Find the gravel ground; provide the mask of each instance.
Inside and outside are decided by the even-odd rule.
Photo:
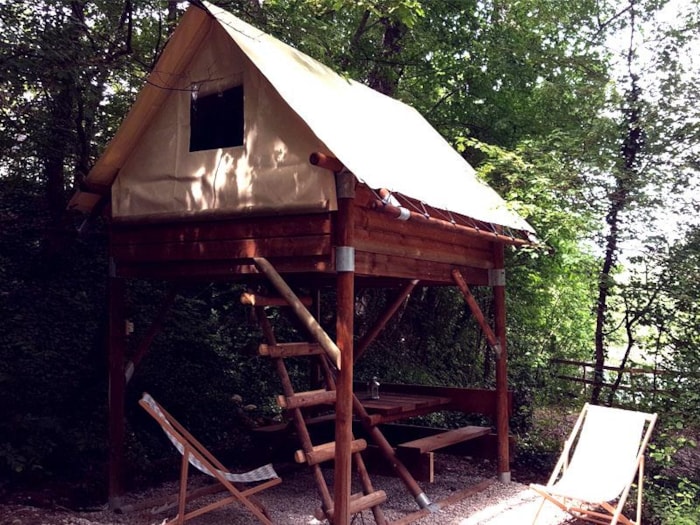
[[[503,483],[495,481],[492,468],[475,466],[465,458],[436,454],[436,482],[432,484],[420,484],[432,502],[438,502],[468,488],[477,486],[482,489],[413,523],[420,525],[513,525],[531,523],[540,501],[527,486],[515,482]],[[44,509],[23,505],[0,505],[0,525],[161,525],[165,519],[174,517],[175,510],[157,513],[145,510],[119,514],[103,509],[92,509],[88,511],[74,511],[59,508]],[[259,495],[275,523],[282,525],[321,525],[313,516],[313,510],[318,507],[320,502],[315,485],[308,469],[297,469],[282,475],[283,483],[264,492]],[[388,521],[396,520],[419,509],[398,478],[373,475],[372,479],[375,489],[383,489],[389,497],[382,507]],[[246,511],[235,505],[211,512],[189,521],[188,525],[248,525],[258,522]],[[125,503],[132,504],[176,492],[177,483],[168,483],[151,490],[127,496]],[[539,525],[574,524],[566,516],[551,505],[546,505],[538,522]],[[353,518],[353,525],[369,525],[375,523],[371,511],[367,510]],[[332,472],[326,471],[327,477],[332,483]],[[206,480],[202,476],[195,481],[201,483]]]

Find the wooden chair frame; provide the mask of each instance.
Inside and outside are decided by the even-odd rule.
[[[657,414],[652,414],[591,405],[586,403],[583,408],[572,431],[570,436],[565,443],[564,449],[546,485],[530,484],[531,488],[543,497],[542,502],[533,520],[534,525],[546,501],[550,501],[558,507],[575,517],[593,523],[615,525],[619,523],[626,525],[641,525],[642,494],[643,490],[644,460],[644,453],[649,441],[657,418]],[[564,494],[556,490],[556,483],[566,471],[577,450],[578,444],[577,440],[580,436],[587,415],[591,409],[598,411],[616,411],[620,414],[627,414],[638,417],[642,430],[640,439],[636,444],[637,448],[633,465],[626,465],[631,468],[628,481],[617,497],[617,504],[613,506],[610,501],[591,501]],[[636,475],[637,481],[637,494],[636,517],[634,521],[622,514],[623,508]],[[611,432],[625,432],[624,426],[620,424],[615,428],[607,428]],[[605,464],[600,470],[605,475]]]
[[[224,506],[238,502],[251,512],[260,522],[266,525],[273,524],[265,509],[257,502],[251,501],[251,496],[264,490],[281,483],[281,479],[269,468],[274,477],[249,488],[245,489],[237,486],[225,476],[235,476],[229,471],[198,441],[161,406],[145,392],[139,403],[158,423],[172,442],[182,454],[178,500],[178,515],[174,518],[163,523],[181,525],[191,519]],[[230,495],[186,513],[188,476],[190,463],[203,472],[215,478]],[[246,474],[240,476],[245,479]]]

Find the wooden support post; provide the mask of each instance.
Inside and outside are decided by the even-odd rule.
[[[496,359],[496,429],[498,444],[498,476],[500,481],[510,482],[509,435],[509,414],[507,372],[506,331],[505,286],[504,253],[504,246],[500,244],[494,244],[494,269],[489,271],[490,283],[493,288],[494,316],[494,331],[490,327],[464,279],[459,271],[455,269],[452,273],[454,279],[461,291],[471,311],[484,333],[489,345],[494,351]]]
[[[354,293],[354,232],[353,225],[355,186],[356,182],[354,175],[344,169],[336,173],[336,180],[338,200],[337,225],[337,243],[335,255],[337,276],[337,307],[336,330],[337,344],[340,350],[340,364],[337,385],[335,441],[336,441],[333,525],[350,525],[350,506],[352,463],[351,449],[353,438],[352,429],[353,407],[353,359],[355,294]]]
[[[377,336],[383,329],[418,283],[418,280],[412,280],[404,287],[371,329],[362,337],[356,346],[354,354],[354,362],[357,362]]]
[[[124,360],[126,344],[125,291],[125,283],[123,279],[110,276],[108,282],[109,322],[108,348],[109,378],[108,402],[109,412],[109,435],[108,439],[109,447],[109,470],[108,503],[110,508],[114,510],[119,508],[124,491],[124,471],[125,425],[124,421],[125,409],[125,385]]]
[[[494,324],[495,332],[500,348],[496,363],[496,393],[497,397],[496,426],[498,445],[498,477],[500,482],[509,482],[511,478],[509,447],[509,426],[508,393],[506,337],[506,302],[504,256],[504,244],[494,244],[494,262],[495,267],[490,274],[490,279],[493,289],[494,313]]]

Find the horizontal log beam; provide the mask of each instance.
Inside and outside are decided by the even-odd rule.
[[[441,219],[433,217],[428,217],[416,212],[399,208],[388,204],[384,204],[381,200],[377,200],[374,205],[374,209],[383,213],[392,218],[397,219],[406,213],[409,215],[410,219],[414,221],[423,221],[438,229],[459,231],[465,235],[486,240],[492,240],[504,244],[519,246],[533,245],[533,242],[496,232],[491,232],[464,225],[454,223]]]
[[[333,404],[336,400],[336,391],[322,389],[314,391],[296,393],[292,396],[279,395],[277,399],[278,405],[284,409],[292,409],[316,406],[323,404]]]
[[[336,442],[330,442],[320,445],[314,446],[312,451],[308,452],[301,450],[297,450],[294,457],[297,463],[306,463],[310,465],[314,465],[334,459],[335,456]],[[367,442],[363,439],[356,439],[351,442],[351,453],[361,452],[367,448]]]
[[[319,152],[315,152],[310,154],[309,160],[310,164],[335,172],[340,172],[345,166],[336,158],[332,156]]]
[[[203,281],[207,282],[218,281],[232,282],[240,280],[250,281],[261,278],[260,273],[248,258],[239,260],[220,260],[140,261],[116,260],[116,277],[167,279],[182,281]],[[334,275],[334,270],[329,256],[281,258],[270,258],[280,273],[289,274],[325,274],[329,276]]]
[[[327,213],[292,215],[282,217],[278,215],[273,216],[235,217],[218,215],[214,216],[198,213],[198,216],[188,216],[165,221],[151,221],[144,219],[126,221],[115,219],[111,227],[111,239],[114,244],[145,244],[202,242],[213,241],[303,236],[324,234],[329,236],[332,232],[331,216]]]
[[[273,345],[267,344],[260,344],[258,349],[259,355],[273,357],[273,358],[302,357],[322,354],[324,351],[320,345],[316,343],[301,342],[297,343],[278,343]]]
[[[360,250],[355,251],[355,271],[357,276],[378,276],[402,279],[419,279],[423,285],[455,285],[451,274],[456,265],[390,255],[373,253]],[[470,284],[477,286],[483,286],[488,285],[488,270],[470,267],[459,267],[461,273]]]
[[[318,235],[292,238],[286,237],[231,240],[202,241],[152,244],[112,244],[110,251],[111,255],[117,260],[140,261],[156,261],[222,259],[224,260],[282,256],[288,257],[303,256],[318,256],[331,253],[332,243],[329,235]]]
[[[495,266],[490,259],[491,254],[484,251],[473,250],[463,245],[458,245],[443,243],[436,240],[425,240],[405,235],[399,235],[387,232],[364,230],[357,230],[356,235],[356,249],[381,254],[394,255],[403,257],[478,268],[490,269]]]
[[[241,293],[240,302],[245,305],[256,306],[289,306],[285,299],[281,297],[272,297],[250,292]],[[313,304],[313,300],[309,296],[299,297],[300,301],[307,307],[309,307]]]
[[[496,239],[487,239],[470,236],[456,229],[437,228],[427,222],[419,222],[401,221],[393,219],[372,207],[358,207],[356,211],[355,220],[356,229],[368,230],[372,232],[380,232],[401,235],[418,240],[430,241],[434,240],[445,244],[464,247],[483,252],[492,252],[492,246]]]

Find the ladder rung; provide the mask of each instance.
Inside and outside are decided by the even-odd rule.
[[[314,406],[325,404],[331,404],[336,402],[336,390],[331,390],[321,389],[317,390],[297,393],[291,396],[279,395],[277,399],[278,405],[282,408],[287,409],[291,409]]]
[[[315,465],[335,458],[335,442],[330,442],[318,446],[314,446],[312,451],[307,453],[302,450],[297,450],[295,453],[295,461],[298,463],[307,463],[310,465]],[[367,448],[367,442],[363,439],[356,439],[351,442],[351,453],[361,452]]]
[[[351,515],[355,514],[382,504],[386,501],[387,497],[385,491],[379,490],[366,495],[358,493],[351,495],[349,507],[349,511]],[[318,508],[314,514],[317,519],[322,520],[326,518],[332,522],[333,520],[334,509],[332,508],[324,512],[322,509]]]
[[[241,304],[256,306],[289,306],[289,303],[282,297],[266,296],[249,292],[244,292],[240,298]],[[300,301],[307,307],[310,307],[313,303],[311,297],[299,297]]]
[[[302,342],[297,342],[293,343],[280,343],[273,345],[265,344],[261,344],[258,350],[260,355],[275,358],[280,358],[300,356],[306,356],[323,354],[325,352],[320,345],[316,343]]]

